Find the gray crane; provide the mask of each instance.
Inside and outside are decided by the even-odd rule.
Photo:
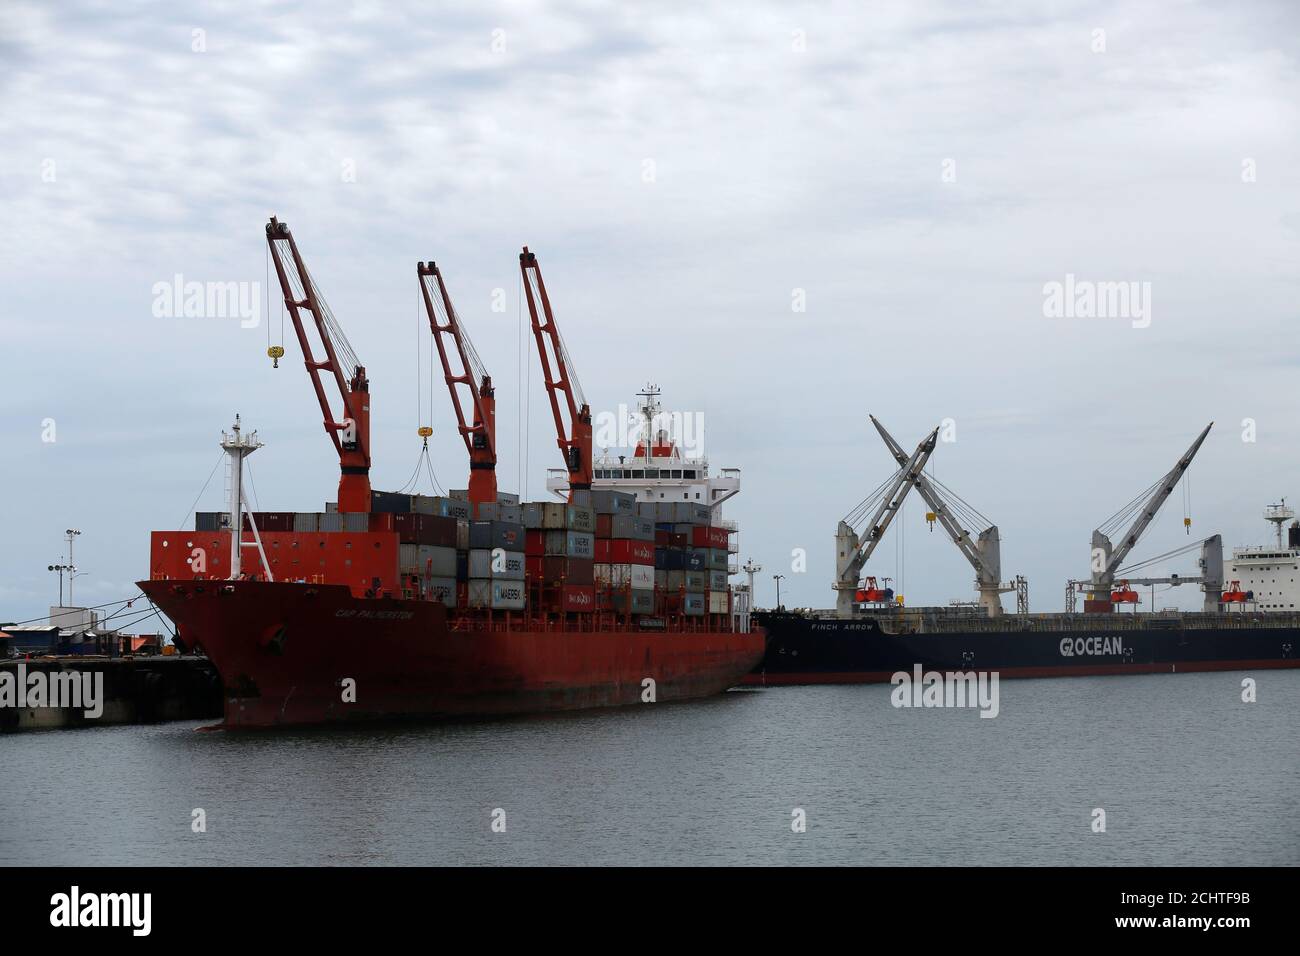
[[[906,459],[891,481],[887,492],[867,523],[861,538],[847,519],[840,521],[836,536],[837,555],[836,580],[832,586],[837,593],[836,610],[840,617],[852,617],[855,592],[858,588],[862,569],[900,508],[907,494],[916,483],[937,443],[939,429],[937,426],[917,447],[910,458]]]
[[[975,571],[980,606],[985,608],[989,616],[1002,615],[1001,593],[1016,590],[1016,584],[1002,584],[1001,579],[1000,552],[1000,538],[997,526],[992,524],[979,532],[976,540],[972,541],[970,532],[960,526],[942,497],[927,477],[922,473],[915,478],[916,489],[953,542]],[[900,466],[908,462],[905,453],[879,420],[870,415],[872,423]]]
[[[1100,602],[1109,605],[1111,592],[1116,578],[1116,572],[1152,522],[1186,471],[1213,426],[1211,421],[1168,473],[1158,482],[1137,509],[1137,516],[1122,537],[1118,547],[1114,546],[1110,537],[1099,528],[1093,532],[1090,587],[1093,602]],[[1133,512],[1131,505],[1109,520],[1119,520]],[[1213,575],[1212,568],[1206,568],[1207,575]]]

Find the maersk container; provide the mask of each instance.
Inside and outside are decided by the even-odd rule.
[[[488,549],[499,548],[509,551],[523,551],[525,542],[525,534],[523,526],[517,523],[487,520],[474,520],[469,523],[469,545],[471,549]]]
[[[725,590],[710,590],[707,595],[707,605],[709,614],[727,614],[729,611],[729,591]]]
[[[575,531],[549,530],[544,533],[544,554],[551,556],[560,556],[592,560],[594,556],[594,543],[595,539],[593,534]]]
[[[501,550],[473,549],[469,553],[469,574],[471,579],[518,580],[523,580],[525,563],[523,552],[514,552]]]
[[[457,603],[457,583],[454,577],[448,578],[432,578],[423,582],[426,598],[441,602],[449,607],[455,607]]]
[[[522,581],[504,581],[495,579],[491,582],[492,600],[491,605],[494,609],[511,610],[522,610],[526,605],[526,590]]]
[[[636,498],[634,494],[608,489],[592,489],[592,504],[596,513],[617,516],[626,515],[630,516],[635,514],[636,508]]]
[[[682,600],[682,613],[689,616],[701,616],[705,614],[706,610],[706,596],[702,593],[687,593]]]
[[[590,533],[595,533],[595,512],[590,506],[571,504],[566,507],[566,530]]]

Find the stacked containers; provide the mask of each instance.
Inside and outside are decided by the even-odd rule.
[[[594,578],[599,593],[598,605],[621,613],[650,614],[655,612],[656,562],[654,519],[637,513],[636,499],[631,494],[609,490],[592,492],[596,529]]]
[[[468,522],[468,549],[466,568],[468,578],[467,599],[470,607],[504,610],[523,610],[526,605],[525,584],[525,529],[520,523],[491,519],[479,519]]]
[[[530,589],[537,593],[543,609],[568,612],[585,612],[593,610],[596,604],[593,583],[593,571],[595,514],[589,506],[552,502],[536,502],[519,506],[526,531],[526,574]]]

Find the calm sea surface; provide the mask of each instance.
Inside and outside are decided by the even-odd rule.
[[[16,734],[0,737],[0,864],[1101,864],[1300,864],[1300,671],[1257,671],[1258,703],[1241,702],[1242,673],[1002,681],[1000,716],[982,720],[974,710],[895,710],[888,685],[737,690],[711,700],[610,711],[468,723],[249,735],[195,732],[196,723]],[[1094,807],[1106,810],[1106,833],[1090,831]],[[206,811],[206,833],[191,832],[193,809]],[[806,813],[807,832],[791,831],[795,808]],[[492,812],[504,810],[505,833],[492,832]]]

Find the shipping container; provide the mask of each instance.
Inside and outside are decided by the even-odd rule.
[[[729,577],[726,571],[713,570],[709,572],[709,589],[715,591],[727,590],[729,584]]]
[[[521,504],[519,495],[515,493],[511,493],[499,491],[497,493],[497,500],[498,504],[517,506]]]
[[[465,502],[469,501],[468,489],[452,489],[448,491],[448,496],[452,499]]]
[[[429,600],[439,601],[449,607],[455,607],[457,603],[457,580],[453,577],[424,579],[424,596]]]
[[[655,556],[656,554],[655,568],[663,570],[682,570],[684,567],[684,556],[683,552],[673,549],[656,549]]]
[[[456,524],[456,529],[455,546],[458,550],[467,551],[470,545],[469,540],[469,519],[465,518],[455,518]]]
[[[644,541],[599,539],[595,541],[594,559],[606,563],[631,563],[653,565],[655,560],[655,549],[651,543]]]
[[[457,552],[452,548],[412,544],[399,544],[399,560],[401,569],[405,572],[413,572],[422,577],[455,578],[457,571]]]
[[[729,613],[729,591],[725,590],[712,590],[707,593],[707,609],[709,614],[725,614]]]
[[[567,584],[589,586],[595,583],[594,573],[595,565],[588,560],[553,556],[529,558],[529,578],[549,588]]]
[[[411,511],[411,495],[402,493],[377,491],[371,491],[371,512],[392,513],[404,513]]]
[[[539,530],[543,528],[543,520],[545,503],[537,502],[529,502],[521,505],[521,522],[527,530]]]
[[[705,614],[706,610],[706,598],[704,594],[700,593],[688,593],[682,598],[681,609],[682,613],[689,616],[701,616]]]
[[[469,523],[469,544],[471,549],[486,549],[499,548],[509,551],[522,551],[525,541],[524,527],[517,523],[487,520],[474,520]]]
[[[330,513],[337,513],[338,509],[337,502],[325,502],[325,512]]]
[[[636,500],[635,495],[610,489],[592,490],[592,506],[597,514],[610,515],[633,515],[636,511]]]
[[[458,582],[466,582],[469,580],[468,567],[468,550],[458,549],[456,553],[456,577]]]
[[[655,541],[655,530],[653,522],[641,516],[633,515],[617,515],[611,517],[609,538],[630,539],[651,542]]]
[[[610,607],[620,613],[629,613],[645,614],[654,612],[655,600],[654,592],[649,590],[612,590],[598,595],[598,605]]]
[[[708,556],[706,551],[692,551],[683,552],[683,569],[691,571],[705,571],[708,567]]]
[[[491,582],[492,596],[491,606],[495,609],[514,610],[523,610],[526,605],[526,595],[525,586],[522,581],[502,580],[495,579]]]
[[[595,533],[595,512],[590,506],[574,504],[566,506],[566,529],[586,533]]]
[[[560,605],[562,610],[566,612],[588,612],[594,610],[596,605],[595,588],[589,585],[565,585],[560,590]]]
[[[691,592],[702,592],[707,590],[708,578],[708,572],[698,571],[686,571],[684,574],[684,586],[686,591]]]
[[[711,549],[707,552],[709,556],[708,567],[712,570],[727,570],[729,566],[729,554],[727,550],[723,549]]]
[[[505,504],[498,501],[481,503],[477,507],[477,518],[481,520],[494,520],[517,524],[522,524],[522,509],[517,504]]]
[[[195,530],[203,532],[210,531],[217,531],[229,528],[229,512],[196,512],[195,519]]]
[[[541,557],[545,552],[545,538],[546,532],[539,529],[528,528],[525,534],[525,552],[528,557]]]
[[[544,554],[577,558],[594,559],[594,534],[575,531],[549,530],[544,532]]]
[[[729,533],[725,528],[718,526],[697,526],[692,529],[690,539],[692,545],[697,548],[718,549],[727,549]]]
[[[654,589],[654,570],[651,566],[636,564],[610,564],[608,575],[609,586],[616,588],[623,587],[630,587],[636,589]]]
[[[369,523],[369,514],[362,512],[343,513],[343,531],[353,533],[364,532],[368,531]]]
[[[498,549],[472,549],[469,553],[469,574],[471,579],[524,580],[524,552],[508,551]]]

